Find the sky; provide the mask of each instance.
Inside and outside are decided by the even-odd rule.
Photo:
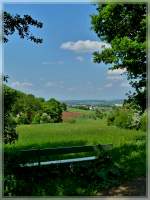
[[[4,9],[14,15],[19,13],[22,17],[25,14],[31,15],[33,18],[43,22],[43,29],[31,28],[31,32],[36,36],[43,38],[43,43],[38,45],[26,39],[20,39],[18,35],[15,34],[9,37],[9,42],[4,45],[4,73],[9,75],[8,85],[16,89],[27,93],[31,93],[39,97],[43,97],[46,99],[55,98],[59,100],[73,100],[92,99],[103,100],[122,99],[126,98],[126,93],[131,89],[127,80],[126,75],[120,75],[126,71],[120,70],[110,70],[111,65],[93,63],[92,57],[92,53],[97,50],[101,51],[105,48],[109,48],[110,44],[100,40],[91,28],[91,18],[89,16],[96,13],[96,6],[89,4],[56,4],[4,4]]]

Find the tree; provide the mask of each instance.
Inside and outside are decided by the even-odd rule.
[[[112,46],[108,48],[104,48],[101,52],[93,52],[93,61],[96,63],[104,62],[106,64],[112,64],[111,69],[126,69],[127,73],[127,77],[131,86],[136,90],[133,93],[129,92],[128,95],[128,102],[133,101],[140,106],[143,111],[145,110],[146,106],[146,83],[147,79],[146,74],[146,23],[147,17],[146,12],[147,8],[147,4],[142,3],[138,4],[98,4],[97,9],[97,14],[91,16],[92,29],[94,30],[99,38]]]
[[[64,102],[60,104],[62,105],[61,106],[63,111],[67,111],[67,106]]]
[[[62,110],[63,112],[62,108],[63,110],[61,103],[53,98],[52,98],[47,101],[43,103],[43,111],[48,114],[51,118],[53,122],[61,122],[62,120]]]
[[[22,39],[26,37],[27,39],[32,41],[37,44],[40,43],[42,43],[43,40],[40,38],[36,37],[30,33],[29,25],[34,26],[38,28],[42,28],[43,24],[40,22],[34,19],[30,16],[28,15],[24,15],[24,17],[20,17],[20,15],[13,16],[9,13],[8,12],[4,12],[3,15],[3,30],[4,28],[3,35],[3,42],[5,43],[9,41],[8,38],[8,36],[13,34],[17,31],[19,35]],[[12,90],[5,85],[4,86],[4,132],[3,136],[4,138],[4,142],[7,143],[11,143],[15,141],[17,139],[18,135],[16,132],[16,125],[11,115],[12,108],[15,102],[16,98],[16,92],[13,90]],[[8,75],[4,75],[6,76],[3,76],[3,81],[6,82],[7,82],[8,78]]]
[[[18,34],[22,39],[26,37],[29,40],[34,41],[32,42],[39,44],[37,43],[42,43],[42,39],[37,37],[36,37],[30,33],[29,25],[34,26],[38,28],[42,28],[43,24],[40,22],[34,19],[30,16],[29,15],[25,15],[22,17],[21,18],[18,14],[14,16],[9,13],[5,11],[3,14],[3,21],[4,35],[3,40],[4,42],[8,42],[8,36],[11,35],[15,33],[15,31],[19,33]]]

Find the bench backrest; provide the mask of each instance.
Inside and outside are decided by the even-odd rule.
[[[40,155],[40,156],[55,155],[66,154],[73,153],[90,152],[97,152],[101,150],[108,150],[112,149],[112,144],[102,144],[104,145],[98,144],[100,145],[90,146],[80,146],[66,147],[52,148],[36,149],[22,150],[18,151],[25,156],[29,156]]]
[[[42,157],[44,157],[44,160],[53,160],[53,155],[55,160],[56,156],[57,155],[67,154],[76,153],[85,153],[83,152],[95,153],[97,158],[98,156],[99,158],[100,153],[103,151],[112,149],[113,144],[98,144],[100,145],[90,146],[80,146],[66,147],[52,148],[36,149],[20,150],[15,153],[11,154],[9,154],[5,153],[4,158],[5,159],[10,163],[15,161],[15,164],[23,163],[34,162],[38,161],[39,165],[42,160]],[[45,156],[46,157],[48,158],[45,159]],[[9,162],[9,158],[11,159]],[[84,155],[83,157],[85,157]]]

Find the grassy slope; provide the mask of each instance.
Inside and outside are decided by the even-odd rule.
[[[13,145],[6,145],[6,147],[11,148],[15,148],[19,149],[26,148],[26,149],[34,147],[39,147],[43,148],[48,147],[69,146],[78,145],[84,145],[104,143],[111,143],[116,147],[122,145],[126,143],[131,143],[135,141],[135,137],[144,135],[144,133],[140,131],[132,130],[126,130],[111,126],[107,126],[105,121],[103,120],[81,120],[77,122],[72,124],[70,123],[61,123],[49,124],[27,125],[22,125],[17,127],[17,131],[19,134],[19,140]]]

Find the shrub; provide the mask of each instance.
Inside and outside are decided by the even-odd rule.
[[[4,131],[4,143],[7,143],[12,144],[10,143],[15,143],[15,142],[18,138],[18,133],[16,131],[16,122],[12,116],[13,115],[7,115],[5,114]],[[6,122],[7,120],[7,123],[5,123]]]
[[[41,117],[39,113],[35,114],[35,116],[33,118],[32,123],[35,124],[39,124],[40,122]]]
[[[114,123],[115,118],[117,114],[117,109],[113,109],[112,111],[108,113],[107,118],[107,125],[113,125]]]
[[[135,129],[139,129],[140,127],[140,118],[141,120],[140,112],[136,112],[134,113],[133,113],[131,122],[130,123],[130,128],[133,129],[134,128]]]
[[[26,113],[21,113],[17,115],[16,120],[17,124],[29,124],[30,122]]]
[[[51,118],[47,113],[43,113],[41,117],[40,118],[40,123],[50,123],[51,122]]]
[[[148,114],[146,110],[142,115],[141,117],[140,124],[140,129],[144,131],[148,130],[147,129],[147,114]]]
[[[93,119],[96,120],[97,118],[95,113],[91,114],[89,114],[88,117],[89,119]]]
[[[127,109],[120,109],[114,120],[114,124],[119,127],[124,128],[131,128],[131,124],[133,113]]]
[[[100,110],[96,109],[95,112],[96,117],[102,119],[104,116],[103,112]]]
[[[125,105],[121,108],[115,108],[108,114],[107,119],[107,124],[110,125],[115,125],[121,128],[134,129],[139,129],[140,125],[140,111],[138,111],[132,108],[133,107],[129,108],[131,107]]]

